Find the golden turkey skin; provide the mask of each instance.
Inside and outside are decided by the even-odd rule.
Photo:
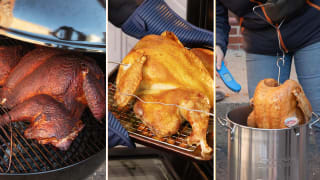
[[[141,39],[123,60],[122,63],[128,65],[120,65],[116,81],[116,85],[117,89],[115,95],[116,104],[121,108],[127,105],[134,98],[127,94],[133,94],[139,96],[143,101],[152,102],[159,102],[167,104],[175,104],[190,109],[195,109],[209,112],[213,105],[213,78],[210,74],[202,61],[201,56],[198,56],[190,50],[186,49],[174,34],[170,32],[165,32],[160,35],[148,35]],[[189,144],[201,144],[202,153],[212,153],[212,149],[208,145],[206,141],[206,133],[208,126],[208,114],[200,112],[189,111],[173,106],[166,106],[162,104],[146,104],[138,100],[134,106],[134,111],[137,117],[141,119],[156,135],[161,137],[173,135],[177,132],[182,122],[186,120],[191,124],[193,131],[188,140]],[[209,54],[206,58],[214,53],[203,52],[199,52]]]
[[[258,83],[253,97],[251,100],[251,105],[253,106],[253,110],[249,116],[247,122],[248,126],[260,128],[271,129],[279,129],[291,127],[287,123],[289,119],[297,121],[297,124],[303,124],[309,121],[312,115],[312,109],[310,103],[305,95],[303,90],[299,83],[293,80],[288,80],[279,86],[276,80],[272,79],[264,79]]]

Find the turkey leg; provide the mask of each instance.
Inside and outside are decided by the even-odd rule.
[[[12,122],[23,121],[27,121],[31,123],[29,127],[25,130],[24,134],[26,138],[31,139],[35,139],[41,144],[51,144],[60,149],[61,150],[67,150],[80,131],[84,128],[84,126],[80,119],[76,119],[70,116],[69,111],[60,103],[51,97],[47,95],[39,95],[33,97],[14,107],[9,113],[10,117],[5,113],[0,119],[0,123],[1,125],[9,123],[11,119]]]
[[[209,117],[208,114],[201,112],[191,111],[173,106],[158,104],[144,103],[140,101],[137,101],[134,106],[134,112],[156,135],[161,137],[173,135],[178,131],[181,124],[185,119],[191,124],[192,128],[192,132],[188,139],[188,144],[200,144],[202,152],[202,154],[209,154],[212,152],[212,148],[207,145],[206,137],[208,126],[208,121]],[[183,89],[174,89],[162,91],[156,94],[155,93],[142,95],[141,99],[147,102],[158,102],[168,104],[175,104],[188,109],[198,110],[206,112],[210,112],[210,102],[208,98],[201,93],[193,90]]]
[[[203,155],[212,153],[212,149],[207,143],[206,137],[208,126],[209,115],[207,114],[202,112],[190,111],[184,109],[180,109],[181,115],[190,123],[192,128],[192,132],[190,136],[188,138],[188,144],[195,144],[200,145],[202,151],[201,152]],[[199,110],[206,112],[209,112],[210,110],[209,100],[204,98],[199,98],[195,99],[189,98],[191,99],[185,99],[180,102],[180,106],[190,109]],[[198,96],[202,96],[200,94],[200,92]]]

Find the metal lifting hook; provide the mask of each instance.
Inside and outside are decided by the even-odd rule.
[[[278,85],[282,84],[280,82],[281,68],[280,63],[279,65],[280,60],[282,62],[282,66],[284,66],[285,62],[285,54],[283,51],[283,56],[282,57],[278,57],[277,55],[277,60],[276,64],[278,68],[278,77],[277,82],[278,80]]]

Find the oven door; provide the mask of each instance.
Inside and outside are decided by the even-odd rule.
[[[207,179],[213,179],[213,161],[205,162],[198,162],[170,153],[139,145],[136,149],[130,149],[123,147],[119,147],[113,148],[108,150],[108,179],[115,180],[133,180],[137,179],[141,180],[145,179],[160,180],[173,180],[196,179],[200,180]]]

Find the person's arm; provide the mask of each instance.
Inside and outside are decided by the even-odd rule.
[[[108,19],[111,23],[117,27],[121,28],[122,25],[130,16],[138,7],[143,1],[144,0],[108,0]]]
[[[110,148],[120,145],[126,146],[130,148],[134,148],[136,147],[134,143],[131,140],[128,133],[110,111],[108,113],[108,147]]]
[[[230,28],[228,21],[228,9],[221,4],[220,0],[217,0],[216,3],[216,49],[215,51],[217,59],[217,69],[220,69],[221,65],[221,63],[223,60],[227,50],[228,40]]]
[[[166,4],[164,0],[144,0],[141,4],[135,3],[139,0],[119,0],[123,2],[121,3],[118,2],[114,3],[109,0],[109,17],[113,24],[119,27],[121,27],[122,31],[131,36],[135,37],[139,39],[149,34],[156,34],[160,35],[163,31],[170,31],[174,33],[184,45],[201,46],[206,45],[213,46],[213,32],[208,31],[197,27],[191,24],[182,18],[178,15]],[[128,12],[122,15],[123,9],[128,9]],[[126,4],[126,2],[130,4]]]

